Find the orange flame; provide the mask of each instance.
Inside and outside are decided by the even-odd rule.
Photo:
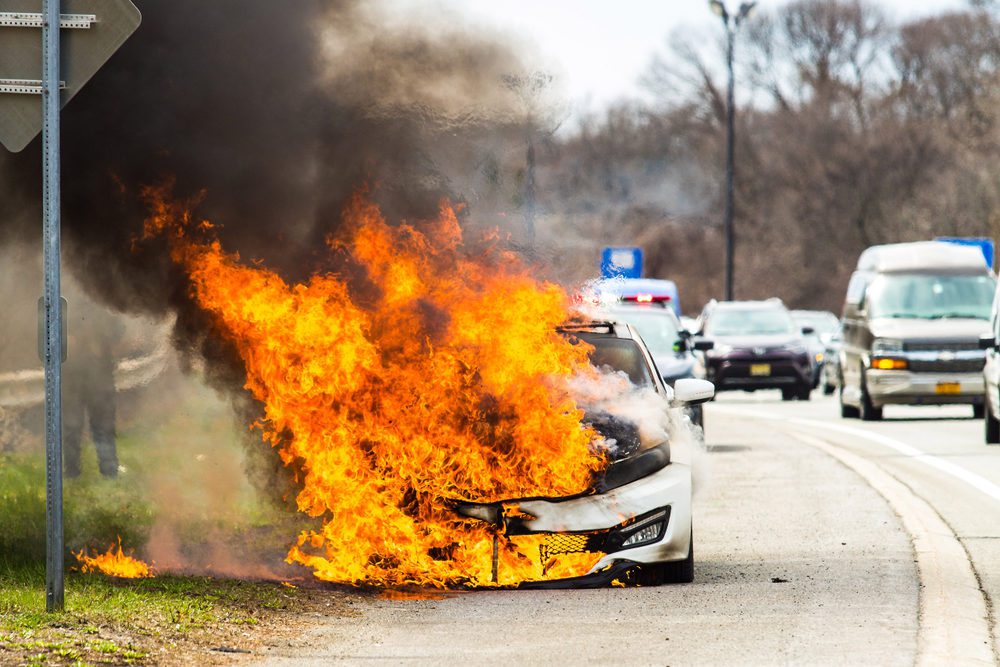
[[[89,556],[83,551],[73,553],[76,558],[81,565],[81,571],[85,573],[92,572],[101,572],[107,575],[123,578],[148,578],[154,576],[149,565],[123,552],[120,537],[118,537],[117,551],[113,543],[106,553]]]
[[[454,209],[442,204],[438,220],[391,227],[375,205],[358,196],[346,214],[346,232],[328,240],[332,253],[346,253],[366,275],[360,286],[333,274],[315,275],[304,284],[290,284],[265,267],[244,265],[214,240],[196,241],[210,229],[161,188],[145,192],[151,211],[145,234],[169,237],[173,259],[186,269],[196,303],[213,317],[220,333],[234,343],[247,370],[246,387],[264,406],[264,419],[257,425],[288,466],[295,460],[303,473],[297,503],[301,511],[324,520],[321,530],[300,534],[287,559],[311,567],[320,580],[369,585],[489,586],[586,573],[602,554],[563,554],[541,564],[538,549],[545,537],[497,538],[497,578],[493,577],[494,528],[480,522],[458,517],[448,507],[448,501],[490,502],[509,498],[572,495],[586,491],[607,460],[591,446],[596,433],[581,424],[583,413],[568,391],[568,379],[589,369],[585,346],[571,344],[554,330],[569,317],[570,298],[559,286],[534,280],[516,256],[493,245],[473,254],[465,245]]]

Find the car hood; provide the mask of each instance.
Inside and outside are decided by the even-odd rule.
[[[873,336],[877,338],[934,340],[977,339],[981,335],[989,332],[990,326],[989,322],[985,320],[966,318],[953,318],[932,320],[917,318],[877,318],[870,322],[870,330]]]
[[[801,338],[785,334],[778,335],[738,336],[720,336],[711,338],[718,346],[728,346],[745,349],[760,347],[771,348],[792,345],[803,346],[805,344]]]

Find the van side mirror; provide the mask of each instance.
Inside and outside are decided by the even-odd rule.
[[[713,383],[704,380],[689,378],[677,380],[674,385],[674,398],[671,403],[671,407],[685,407],[704,403],[712,399],[715,394],[715,387]]]
[[[702,338],[700,339],[693,339],[693,349],[696,351],[705,352],[714,349],[714,341]]]
[[[994,334],[985,334],[980,336],[979,341],[979,349],[984,350],[998,349],[998,342]]]

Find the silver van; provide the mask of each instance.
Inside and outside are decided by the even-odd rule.
[[[985,356],[978,339],[988,331],[991,307],[996,289],[995,277],[977,248],[936,242],[924,242],[873,246],[862,253],[849,285],[843,310],[843,347],[840,354],[841,376],[841,416],[875,420],[881,419],[885,404],[935,405],[952,404],[972,404],[975,417],[983,418],[984,396],[983,368]]]

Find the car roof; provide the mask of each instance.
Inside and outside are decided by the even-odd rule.
[[[815,310],[803,310],[799,309],[790,311],[793,317],[818,317],[839,319],[835,314],[829,311]]]
[[[787,310],[781,300],[777,299],[770,299],[766,300],[727,301],[718,301],[713,306],[713,310],[717,309],[728,310],[743,310],[770,309],[779,308],[777,309]]]
[[[655,316],[666,317],[670,318],[679,323],[679,319],[673,309],[660,307],[659,305],[649,304],[637,304],[620,303],[603,307],[602,310],[610,315],[617,315],[623,318],[627,318],[632,315],[639,314],[650,314]]]
[[[614,278],[599,280],[594,287],[600,291],[609,292],[621,295],[636,293],[646,293],[674,295],[677,291],[676,285],[673,281],[660,279],[638,278]]]

